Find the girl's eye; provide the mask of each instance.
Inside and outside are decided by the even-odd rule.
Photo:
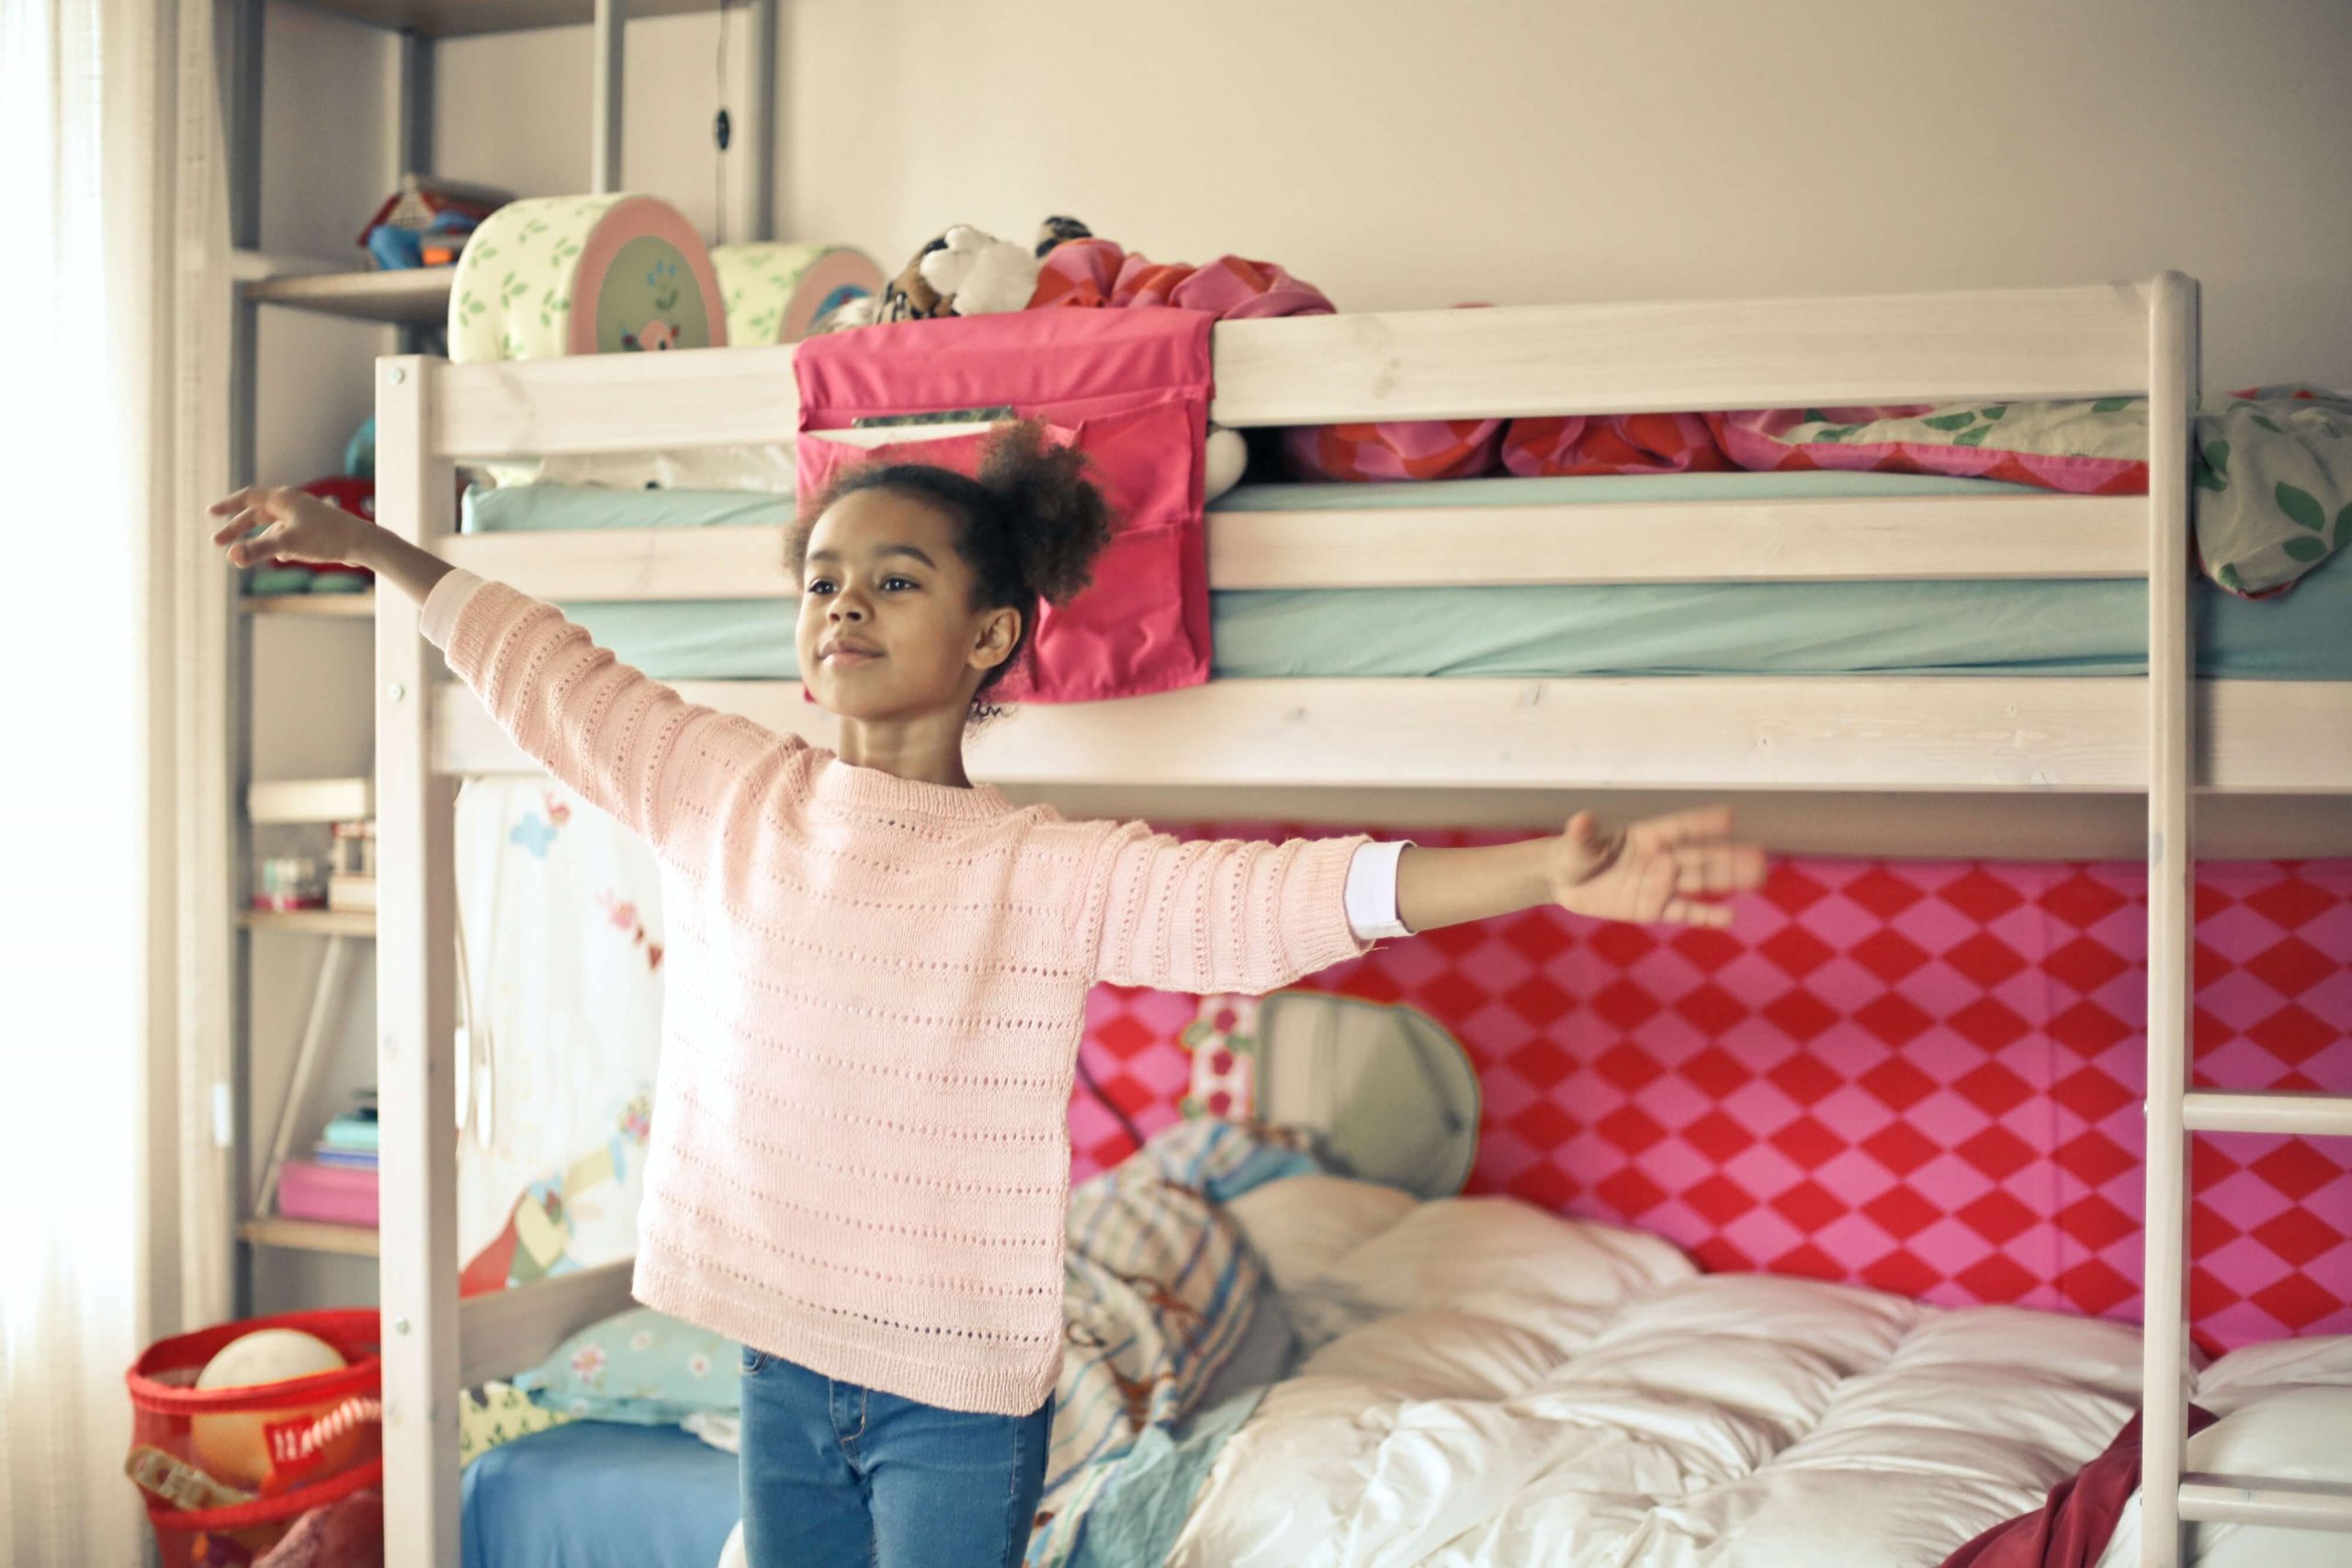
[[[811,595],[820,595],[831,592],[832,585],[829,580],[820,579],[810,581],[804,592]]]
[[[912,581],[902,577],[892,577],[885,580],[884,585],[886,589],[910,588],[917,586]]]

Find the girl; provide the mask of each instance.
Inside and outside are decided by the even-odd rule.
[[[1592,918],[1724,925],[1729,910],[1702,897],[1758,885],[1761,852],[1732,842],[1722,808],[1657,818],[1608,836],[1579,812],[1561,835],[1490,848],[1438,851],[1348,839],[1182,843],[1136,823],[1068,820],[968,781],[961,744],[978,703],[1024,651],[1040,598],[1058,604],[1081,588],[1113,524],[1078,455],[1017,425],[992,443],[978,479],[924,465],[871,466],[845,476],[796,531],[798,669],[814,699],[840,719],[837,753],[697,705],[616,661],[552,607],[460,571],[381,528],[296,490],[250,488],[214,504],[215,539],[236,567],[269,557],[363,565],[423,604],[420,626],[525,751],[650,843],[662,865],[669,937],[663,1043],[633,1288],[638,1300],[743,1344],[741,1450],[745,1544],[752,1568],[875,1562],[903,1568],[1020,1563],[1039,1495],[1061,1347],[1068,1108],[1088,987],[1097,981],[1197,992],[1264,992],[1367,950],[1372,940],[1553,903]]]

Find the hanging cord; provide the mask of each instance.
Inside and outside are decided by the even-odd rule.
[[[731,142],[731,121],[726,106],[727,87],[726,67],[729,39],[729,0],[719,0],[718,43],[715,61],[715,94],[718,106],[714,119],[714,140],[718,154],[714,161],[715,244],[726,243],[728,235],[726,191],[727,155]]]
[[[1077,1073],[1083,1086],[1116,1120],[1130,1138],[1136,1151],[1140,1151],[1145,1144],[1144,1134],[1130,1115],[1110,1097],[1093,1077],[1087,1064],[1082,1044],[1076,1057]]]

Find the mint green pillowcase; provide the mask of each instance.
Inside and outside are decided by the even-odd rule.
[[[675,1425],[696,1412],[736,1412],[740,1407],[741,1348],[738,1343],[646,1307],[617,1314],[576,1333],[537,1367],[514,1377],[512,1384],[542,1408],[582,1418],[647,1426]]]

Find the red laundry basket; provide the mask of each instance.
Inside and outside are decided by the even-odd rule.
[[[227,1324],[160,1341],[147,1349],[125,1376],[134,1415],[130,1472],[152,1480],[177,1477],[175,1495],[160,1496],[142,1483],[141,1492],[165,1568],[202,1568],[250,1562],[268,1551],[303,1513],[382,1483],[380,1425],[380,1332],[377,1312],[353,1309],[300,1312]],[[254,1387],[199,1390],[194,1386],[205,1365],[231,1341],[266,1327],[300,1330],[331,1345],[348,1363],[343,1369]],[[226,1415],[258,1416],[275,1463],[252,1500],[216,1504],[201,1495],[203,1463],[192,1435],[196,1417]]]

